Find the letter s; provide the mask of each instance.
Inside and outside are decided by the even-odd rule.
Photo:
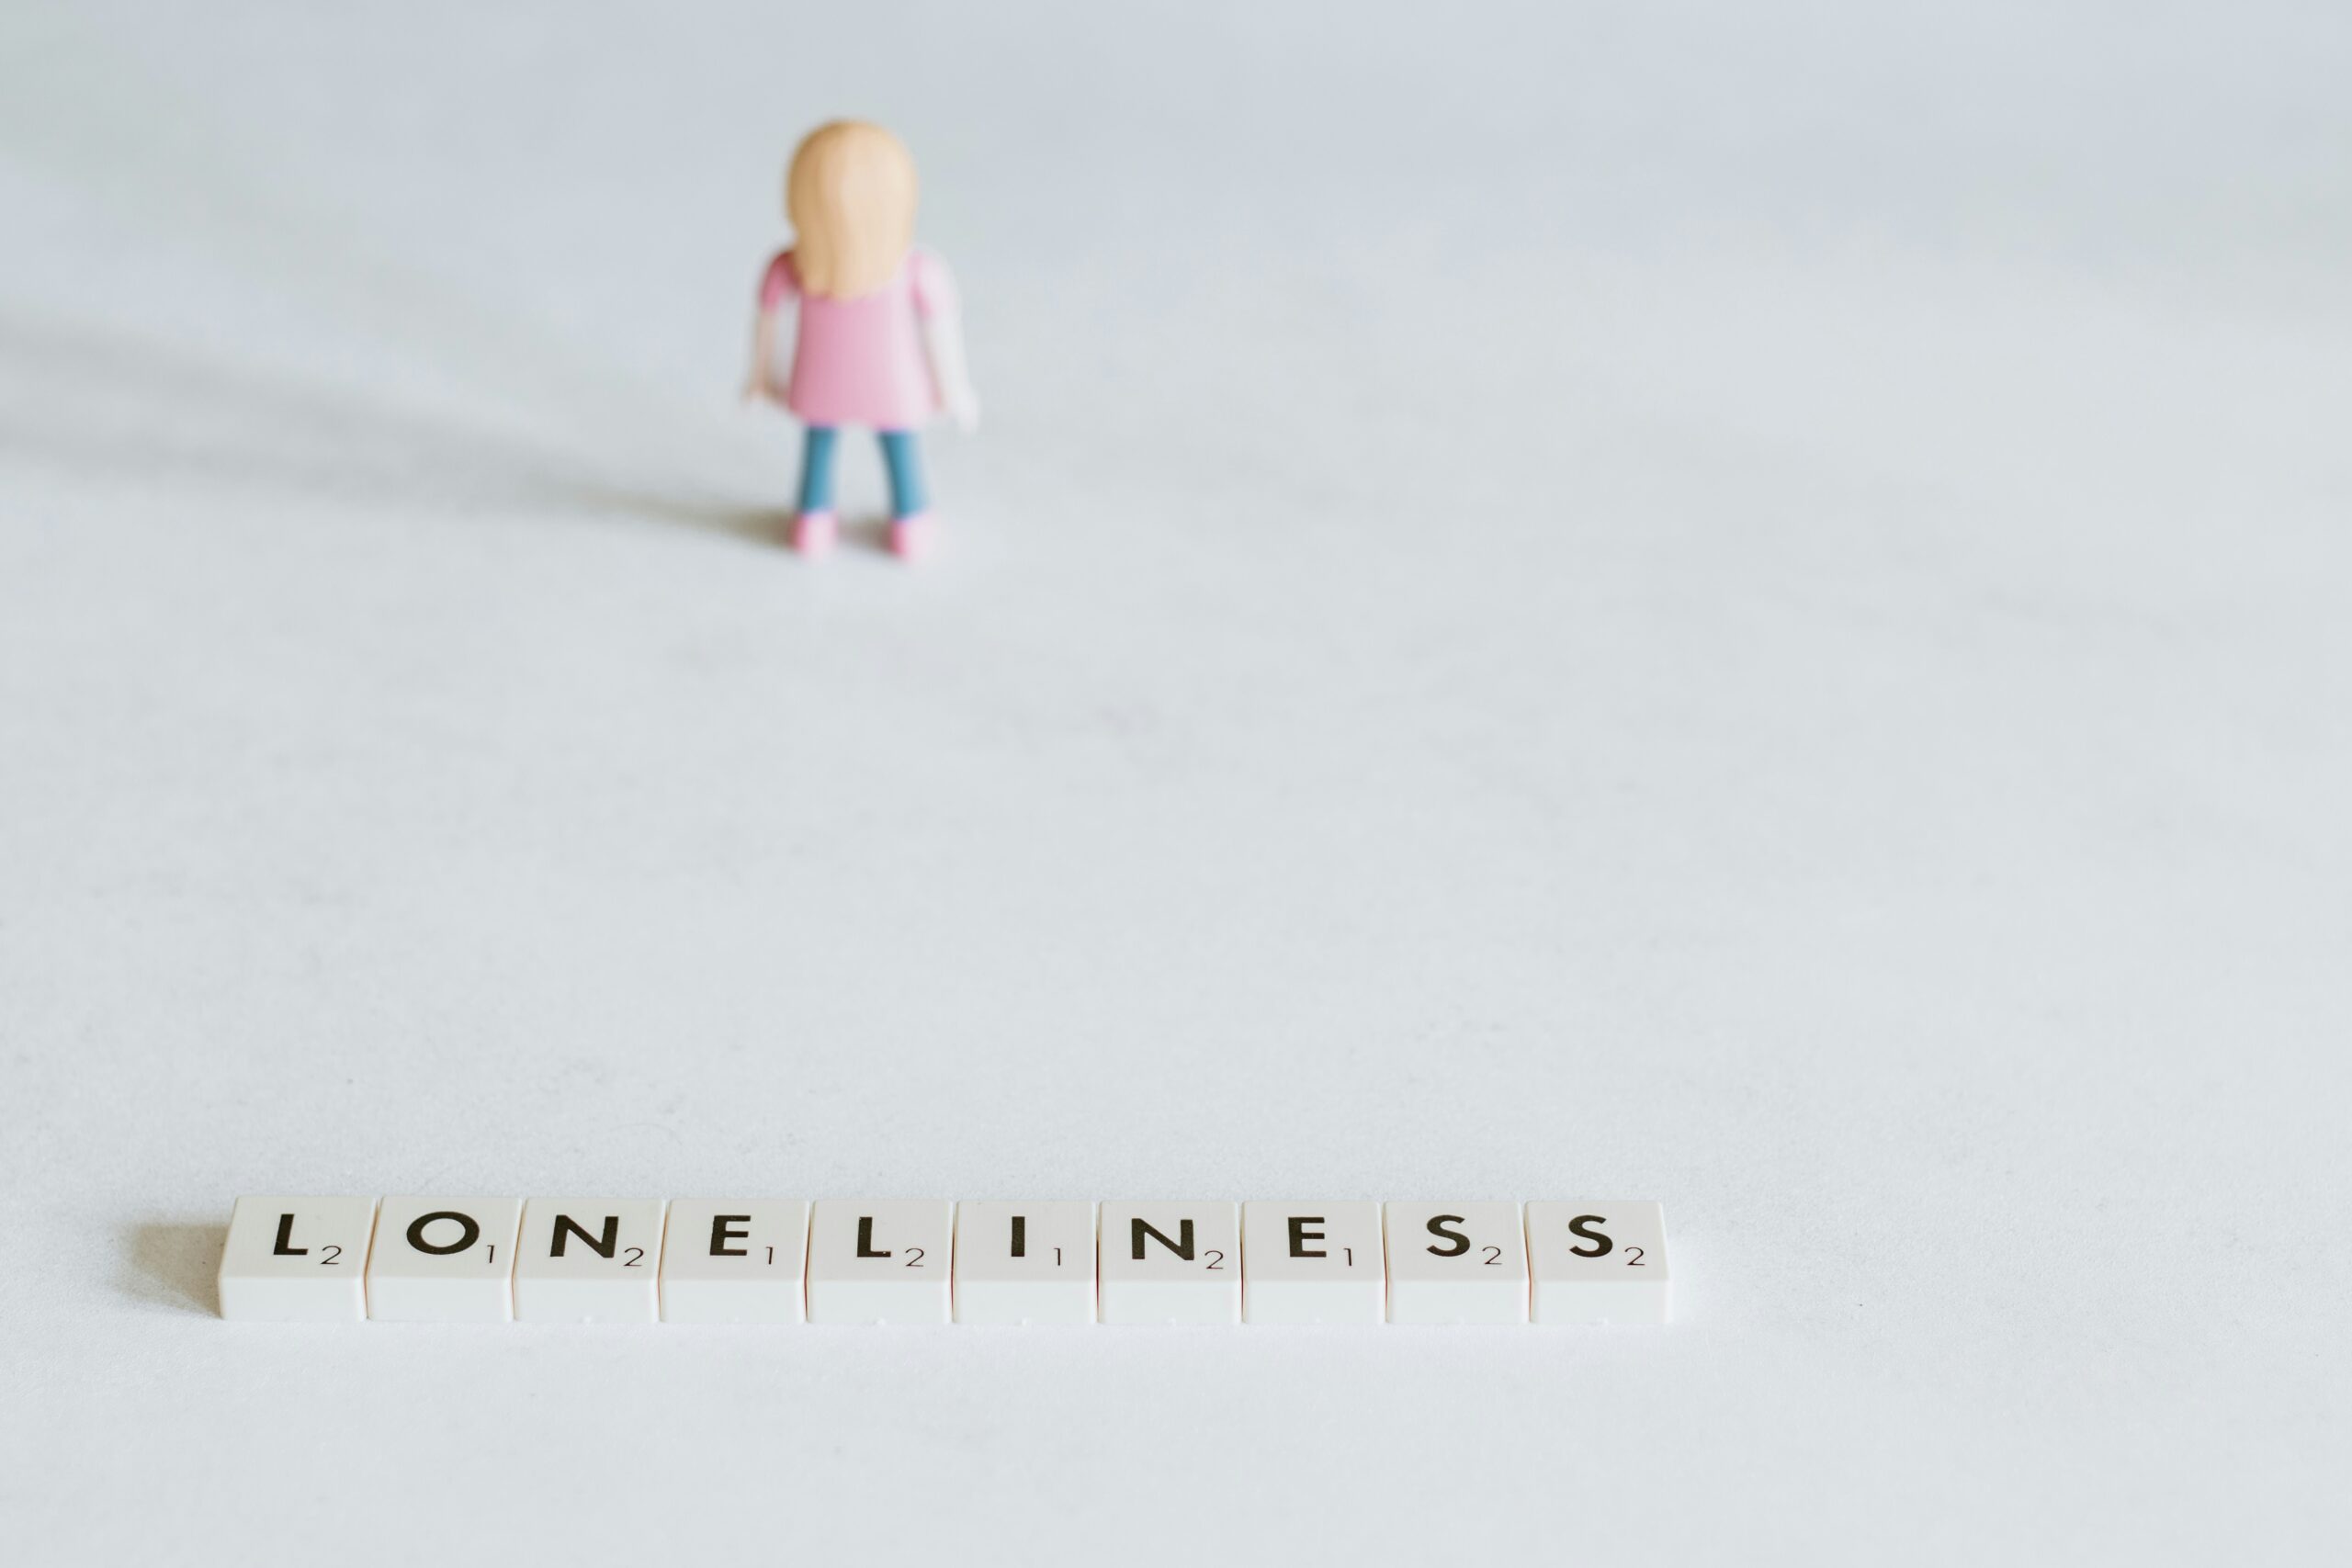
[[[1588,1214],[1577,1216],[1569,1223],[1568,1229],[1572,1235],[1600,1244],[1594,1247],[1576,1247],[1569,1248],[1573,1255],[1584,1258],[1597,1258],[1608,1255],[1613,1248],[1613,1243],[1604,1233],[1586,1227],[1607,1223],[1604,1216]]]

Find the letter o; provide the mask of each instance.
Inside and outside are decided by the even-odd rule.
[[[480,1238],[481,1231],[477,1222],[466,1214],[451,1211],[443,1211],[421,1215],[406,1230],[406,1241],[414,1249],[430,1255],[444,1256],[463,1251],[472,1247]],[[424,1239],[424,1232],[433,1222],[453,1220],[463,1227],[458,1239],[446,1246],[432,1245]]]

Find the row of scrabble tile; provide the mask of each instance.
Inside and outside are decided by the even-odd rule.
[[[900,1200],[246,1197],[236,1201],[219,1274],[220,1314],[231,1320],[315,1321],[1026,1324],[1661,1323],[1668,1316],[1668,1280],[1661,1205],[1641,1201],[966,1201]]]

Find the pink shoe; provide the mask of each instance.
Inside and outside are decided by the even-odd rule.
[[[787,542],[795,551],[812,558],[822,557],[834,548],[838,536],[838,525],[835,513],[830,511],[811,511],[797,513],[790,526]]]
[[[935,529],[933,514],[925,512],[894,519],[888,526],[888,547],[892,553],[908,561],[918,561],[929,555],[935,542]]]

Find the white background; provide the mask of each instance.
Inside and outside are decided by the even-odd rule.
[[[2352,30],[2341,4],[1267,7],[11,5],[0,24],[0,1509],[13,1562],[2339,1562],[2347,1531],[2346,955],[2352,953]],[[1669,1214],[1680,1320],[1664,1332],[306,1330],[220,1323],[209,1280],[232,1197],[272,1191],[1662,1199]],[[732,401],[793,141],[842,111],[893,123],[925,172],[923,233],[962,279],[986,427],[930,444],[946,547],[915,572],[864,544],[816,569],[775,547],[796,462],[789,422]],[[879,464],[848,443],[850,510],[872,513]]]

